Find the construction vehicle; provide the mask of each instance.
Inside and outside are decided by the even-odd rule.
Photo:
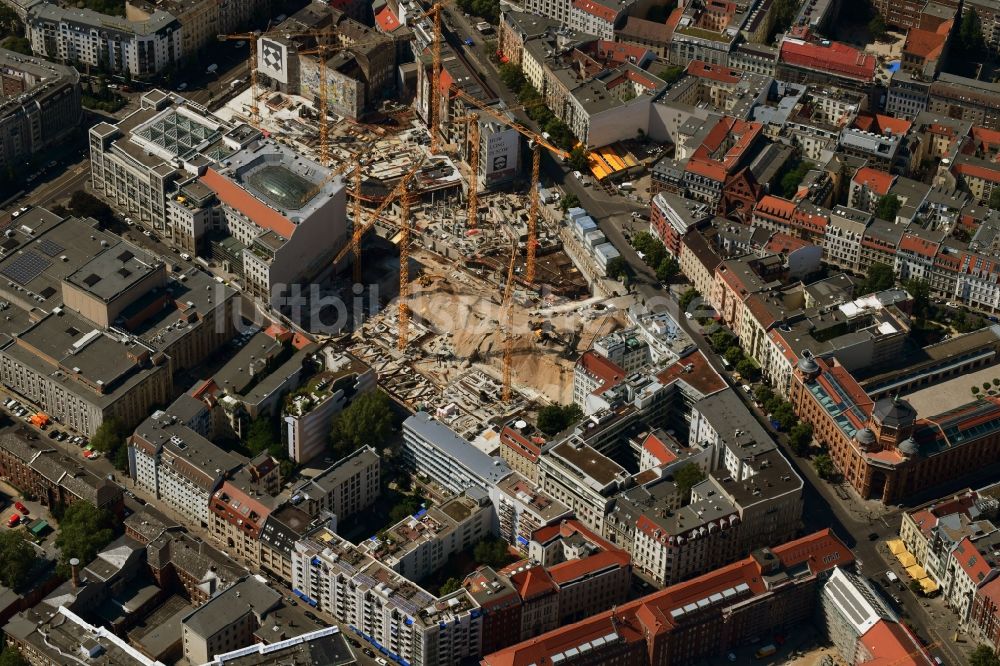
[[[532,149],[532,170],[529,197],[528,235],[525,266],[525,279],[529,284],[535,281],[535,260],[537,245],[537,221],[539,202],[540,159],[542,147],[565,160],[570,157],[570,153],[554,145],[543,136],[508,117],[453,84],[449,90],[463,101],[477,108],[482,112],[501,123],[514,129],[527,138]]]

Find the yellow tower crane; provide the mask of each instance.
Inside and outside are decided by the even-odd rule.
[[[461,99],[497,121],[514,129],[532,142],[532,171],[529,196],[528,238],[526,251],[525,280],[531,284],[535,280],[535,257],[537,245],[537,220],[539,201],[538,184],[539,186],[541,148],[545,148],[550,152],[564,159],[570,158],[570,153],[554,145],[543,136],[521,124],[509,118],[453,84],[450,89]]]
[[[502,391],[501,398],[504,403],[510,403],[512,394],[512,375],[514,328],[513,311],[513,300],[514,270],[518,253],[516,239],[512,243],[511,255],[509,263],[502,305],[503,330],[505,334],[504,341],[502,365]]]
[[[469,156],[468,160],[470,171],[468,198],[468,228],[473,229],[477,227],[478,221],[478,176],[480,145],[480,136],[479,117],[478,113],[471,113],[465,116],[454,119],[454,122],[466,122]]]

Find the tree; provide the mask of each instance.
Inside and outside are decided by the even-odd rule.
[[[499,569],[505,566],[515,559],[510,555],[506,542],[498,538],[489,536],[483,539],[476,544],[473,551],[473,558],[477,564],[489,566],[495,569]]]
[[[982,386],[983,388],[983,390],[989,390],[990,386],[990,383],[988,382],[983,382]]]
[[[875,214],[877,218],[893,222],[901,206],[901,201],[895,194],[890,193],[880,198],[876,206]]]
[[[749,358],[744,358],[736,364],[735,370],[746,380],[754,381],[759,373],[759,367]]]
[[[799,422],[789,430],[789,446],[796,454],[801,455],[807,452],[812,440],[813,432],[813,426],[805,422]]]
[[[77,557],[83,566],[92,561],[100,550],[114,539],[113,518],[109,512],[98,509],[88,501],[77,501],[66,508],[60,521],[59,531],[54,544],[60,551],[60,559],[57,571],[66,578],[70,574],[69,560]]]
[[[37,560],[37,554],[34,548],[25,540],[21,531],[9,532],[0,533],[0,562],[4,563],[0,570],[0,583],[13,590],[21,589],[29,580],[29,576]]]
[[[405,518],[414,514],[420,510],[423,500],[419,495],[405,495],[397,504],[393,506],[389,513],[389,518],[393,524],[397,523]]]
[[[799,186],[806,174],[812,167],[811,163],[804,161],[792,162],[788,169],[782,175],[780,181],[780,188],[784,197],[790,199],[796,195]]]
[[[992,209],[995,210],[1000,210],[1000,187],[994,187],[990,194],[988,206]]]
[[[713,348],[717,351],[723,351],[727,349],[735,343],[735,336],[728,331],[721,329],[713,333],[710,338],[710,342]]]
[[[754,394],[755,400],[763,404],[773,399],[775,395],[772,389],[765,385],[760,385],[755,389]]]
[[[611,278],[625,281],[629,276],[629,271],[628,266],[624,259],[620,256],[612,257],[607,263],[606,268],[606,275]]]
[[[743,359],[743,353],[739,345],[733,344],[724,351],[723,356],[727,362],[734,366],[741,362]]]
[[[685,73],[685,68],[674,65],[661,70],[657,76],[669,85],[677,82]]]
[[[922,594],[922,589],[919,582],[915,580],[911,580],[908,585],[910,591],[915,594]]]
[[[869,267],[866,279],[862,282],[861,289],[862,293],[867,294],[890,289],[895,285],[895,276],[892,267],[884,263],[876,262]]]
[[[824,453],[815,457],[813,461],[814,468],[821,479],[828,480],[834,476],[835,472],[835,468],[832,460],[828,454]]]
[[[981,644],[971,653],[969,662],[970,666],[1000,666],[1000,658],[994,650],[987,645]]]
[[[384,392],[376,390],[361,395],[335,417],[331,434],[331,444],[335,457],[341,458],[368,444],[378,450],[384,447],[392,433],[393,421],[393,414],[390,400]]]
[[[966,58],[974,58],[981,57],[985,50],[985,41],[983,35],[981,21],[979,16],[975,9],[971,7],[962,11],[962,19],[960,24],[958,44],[961,54]]]
[[[15,647],[7,645],[0,654],[0,666],[28,666],[28,662],[22,655],[20,651]]]
[[[876,40],[880,40],[885,37],[887,30],[886,22],[880,14],[876,14],[868,23],[868,27],[872,37]]]
[[[103,453],[110,454],[125,445],[124,444],[125,431],[119,419],[112,417],[103,421],[91,438],[90,443],[94,449]]]
[[[706,478],[705,473],[699,466],[693,463],[689,463],[679,468],[674,474],[674,480],[682,499],[683,504],[688,504],[692,488]]]
[[[588,153],[585,147],[581,145],[575,147],[570,151],[570,155],[568,159],[568,163],[571,168],[581,172],[586,172],[589,167],[589,160]]]
[[[33,53],[30,42],[27,38],[20,36],[11,36],[3,39],[0,43],[0,47],[26,55],[32,56]]]
[[[566,405],[546,405],[539,410],[537,422],[537,428],[547,435],[554,435],[564,430],[578,421],[583,418],[583,412],[579,406],[575,404],[570,404]]]
[[[656,278],[662,283],[666,283],[673,279],[681,271],[678,262],[672,257],[667,256],[662,259],[656,268]]]
[[[93,195],[83,190],[77,190],[71,196],[68,205],[68,210],[75,215],[81,217],[90,217],[105,225],[113,223],[115,219],[114,211],[108,205]]]
[[[973,386],[972,388],[971,386],[971,391],[974,395],[978,395],[980,392],[980,388],[977,386]]]
[[[571,193],[563,197],[560,204],[560,207],[563,212],[567,212],[571,208],[577,207],[580,205],[580,201],[577,195]]]
[[[794,428],[798,423],[798,418],[790,404],[786,402],[782,402],[775,411],[772,412],[772,420],[777,422],[781,431],[788,432]]]
[[[913,299],[912,311],[919,324],[922,326],[930,314],[931,303],[930,298],[929,283],[922,279],[914,278],[906,281],[904,287]]]
[[[277,430],[277,421],[269,414],[263,413],[251,421],[246,437],[246,447],[252,457],[262,453],[281,448]]]
[[[463,582],[459,579],[454,577],[450,577],[443,583],[439,589],[439,597],[447,595],[461,588]]]
[[[679,297],[679,306],[682,311],[687,311],[692,302],[697,298],[701,296],[697,289],[689,288]]]
[[[110,458],[115,468],[121,471],[125,471],[129,469],[129,455],[127,446],[119,447]]]

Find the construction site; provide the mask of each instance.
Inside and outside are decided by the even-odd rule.
[[[574,361],[594,340],[623,326],[625,317],[615,306],[590,296],[589,282],[565,252],[559,235],[562,214],[538,201],[538,167],[541,150],[564,153],[498,111],[453,91],[457,109],[447,132],[430,134],[409,106],[391,105],[375,124],[355,122],[332,114],[323,102],[252,85],[214,112],[224,119],[244,120],[300,153],[329,167],[345,183],[353,230],[350,243],[338,254],[329,290],[346,296],[355,285],[378,285],[378,307],[365,309],[364,321],[351,321],[340,334],[348,349],[375,369],[381,385],[403,404],[432,412],[463,434],[475,439],[477,423],[497,424],[539,402],[571,402]],[[514,181],[501,191],[488,191],[479,167],[481,126],[492,132],[499,126],[516,129]],[[533,150],[520,150],[527,139]]]

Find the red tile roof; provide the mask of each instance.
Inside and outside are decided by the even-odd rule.
[[[985,582],[993,569],[988,562],[968,537],[964,537],[951,554],[972,581],[977,586]]]
[[[692,60],[687,67],[687,74],[697,77],[709,79],[725,83],[735,84],[739,82],[742,77],[739,71],[728,67],[712,64],[699,60]]]
[[[221,201],[245,215],[258,225],[266,229],[273,231],[286,239],[290,239],[296,226],[276,210],[268,206],[245,190],[233,181],[218,173],[213,168],[208,168],[205,173],[199,180],[213,191]]]
[[[955,162],[953,169],[954,173],[973,178],[977,178],[991,182],[996,183],[1000,182],[1000,165],[996,165],[996,169],[982,165],[963,162]]]
[[[726,383],[710,364],[704,354],[699,349],[679,360],[657,375],[658,382],[665,385],[676,379],[683,381],[704,395],[710,395],[726,388]]]
[[[832,42],[827,45],[805,42],[793,39],[786,39],[781,45],[779,55],[780,61],[790,64],[824,71],[851,78],[869,81],[873,80],[877,63],[875,56],[867,54],[840,42]]]
[[[941,244],[930,241],[910,233],[904,233],[899,244],[899,250],[931,258],[935,256]]]
[[[510,575],[510,580],[523,600],[530,600],[537,597],[556,592],[557,588],[551,577],[544,567],[534,566],[524,571]]]
[[[655,460],[661,465],[675,461],[679,458],[669,447],[666,443],[661,440],[655,433],[650,433],[643,442],[643,449],[652,455]]]
[[[880,114],[861,113],[857,117],[854,123],[855,127],[862,130],[883,134],[904,135],[909,132],[912,126],[912,122],[904,119]]]
[[[592,0],[574,0],[573,7],[598,18],[608,21],[614,21],[618,12],[611,8]]]
[[[577,362],[577,370],[582,369],[592,376],[600,379],[603,383],[592,393],[599,395],[624,380],[626,374],[625,370],[605,357],[592,350],[588,350],[581,355]]]
[[[697,148],[687,162],[686,170],[716,181],[724,182],[727,173],[734,169],[744,153],[762,132],[762,127],[760,123],[745,121],[730,117],[724,117],[711,129],[701,145]],[[721,157],[716,154],[730,135],[737,138]]]
[[[765,250],[772,253],[789,254],[796,250],[808,247],[812,244],[802,239],[781,233],[775,233],[769,240],[765,246]]]
[[[947,34],[941,34],[937,32],[915,28],[909,30],[906,37],[903,49],[903,53],[912,55],[925,60],[934,60],[940,58],[945,44],[947,40]]]
[[[855,175],[852,182],[859,184],[880,195],[887,194],[895,179],[892,174],[869,167],[862,167]]]
[[[390,33],[400,27],[400,23],[397,17],[392,11],[387,4],[374,16],[375,20],[379,28],[386,33]]]
[[[918,641],[902,624],[880,620],[867,631],[859,640],[874,658],[863,662],[858,662],[859,666],[927,666],[935,663]]]
[[[688,581],[664,589],[612,610],[599,613],[579,622],[562,627],[532,639],[485,656],[481,663],[487,666],[552,666],[552,656],[615,631],[628,643],[637,643],[653,636],[673,631],[676,625],[669,612],[743,583],[749,587],[748,595],[760,595],[766,591],[761,575],[761,569],[754,558],[749,557]],[[854,562],[852,552],[828,529],[771,549],[786,568],[806,562],[814,574]],[[649,640],[647,650],[655,650],[650,663],[666,663],[666,642]]]
[[[765,195],[757,204],[754,211],[754,215],[759,215],[783,222],[787,223],[791,220],[795,212],[796,204],[789,200],[771,195]]]

